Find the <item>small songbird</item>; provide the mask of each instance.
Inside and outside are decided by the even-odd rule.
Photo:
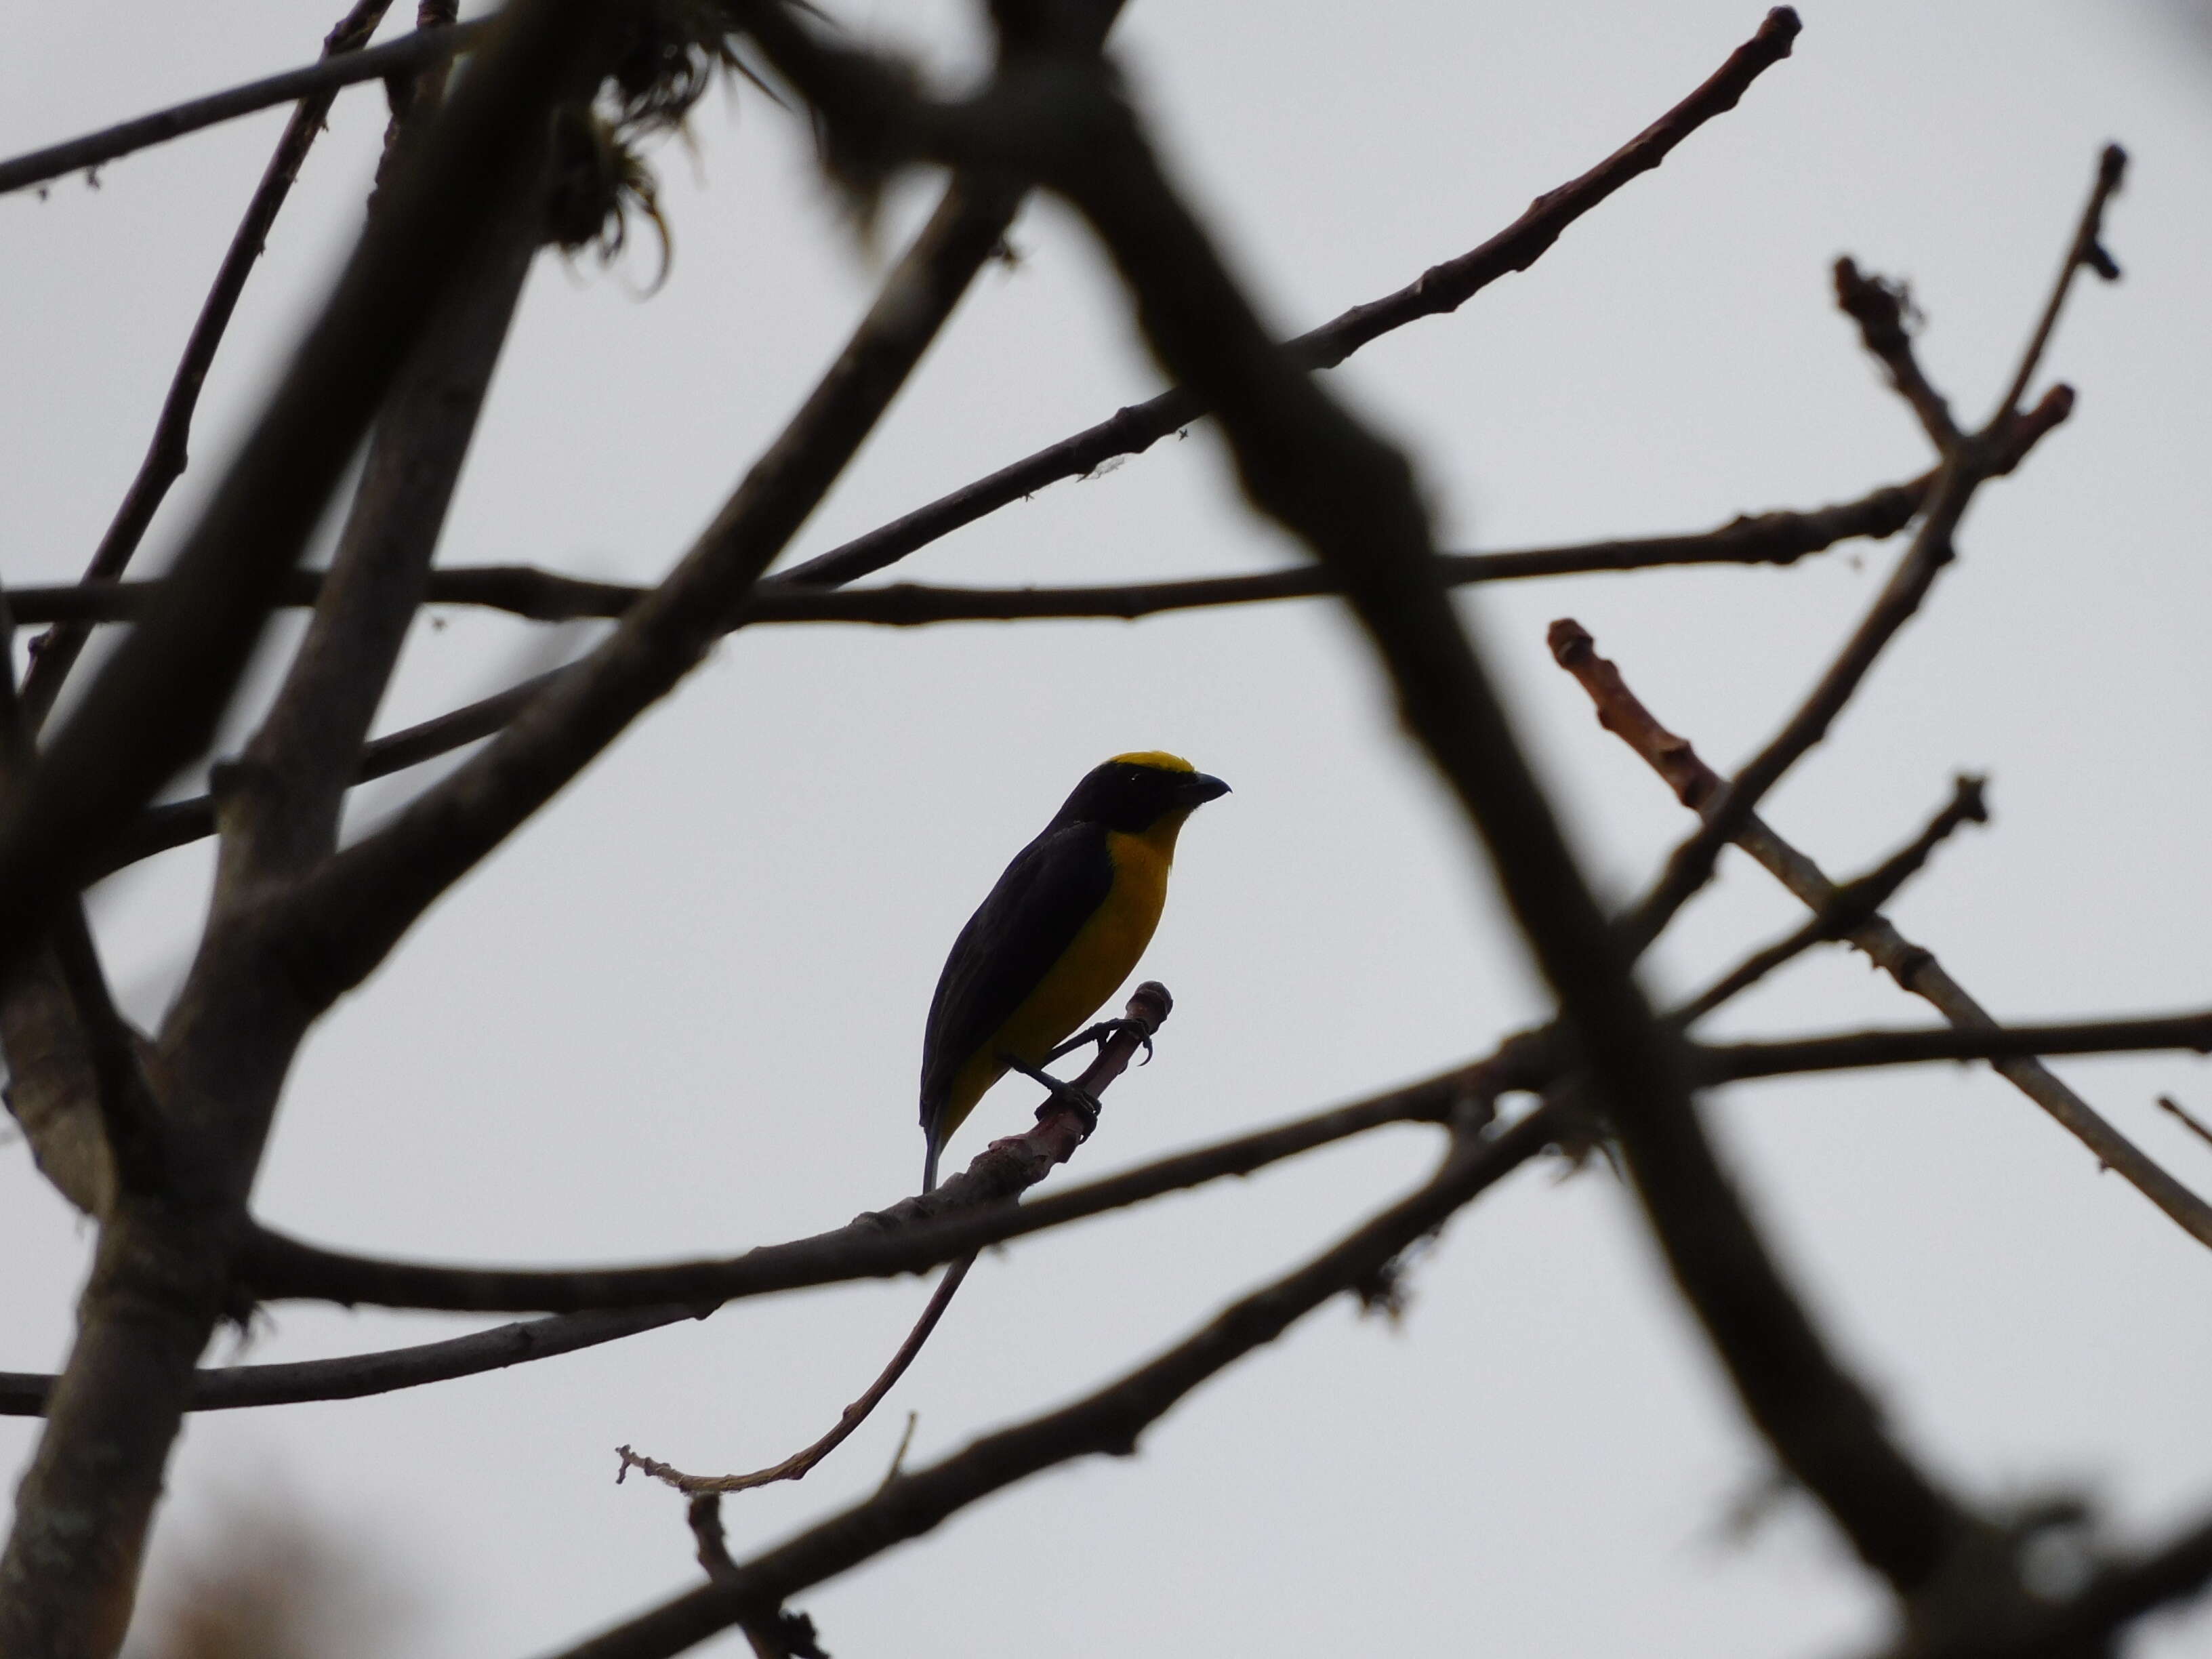
[[[1229,785],[1163,751],[1118,755],[1088,773],[1041,834],[1019,852],[957,937],[943,969],[928,1016],[921,1079],[921,1120],[926,1138],[923,1191],[933,1189],[941,1148],[986,1091],[1011,1068],[1029,1073],[1120,1024],[1112,1021],[1063,1042],[1116,990],[1137,963],[1160,918],[1177,835],[1192,810],[1229,792]]]

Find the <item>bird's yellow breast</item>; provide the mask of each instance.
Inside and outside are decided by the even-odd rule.
[[[1009,1053],[1031,1065],[1042,1065],[1052,1049],[1097,1012],[1133,969],[1155,931],[1163,910],[1176,836],[1187,813],[1176,811],[1140,833],[1106,832],[1115,878],[1106,896],[1035,989],[963,1068],[950,1094],[947,1133],[1006,1071],[997,1056]]]

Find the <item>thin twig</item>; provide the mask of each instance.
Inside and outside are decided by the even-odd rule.
[[[617,1483],[631,1468],[693,1498],[724,1495],[784,1481],[801,1480],[855,1431],[908,1370],[934,1329],[977,1258],[971,1254],[950,1265],[924,1310],[896,1353],[866,1392],[843,1409],[836,1424],[816,1441],[775,1464],[746,1474],[714,1476],[691,1474],[635,1451],[627,1444],[616,1448],[620,1464]]]
[[[2180,1050],[2212,1054],[2212,1009],[2166,1015],[2010,1026],[1869,1030],[1793,1040],[1691,1047],[1692,1065],[1700,1078],[1708,1082],[1936,1061]]]
[[[684,1306],[594,1310],[511,1323],[464,1336],[404,1348],[317,1360],[203,1369],[194,1375],[186,1407],[196,1413],[362,1398],[489,1372],[571,1353],[699,1316],[696,1307]],[[57,1377],[40,1373],[0,1372],[0,1417],[42,1415]]]
[[[1758,951],[1668,1017],[1679,1027],[1687,1027],[1816,945],[1844,939],[1867,924],[1905,883],[1923,866],[1936,846],[1966,822],[1987,823],[1988,816],[1982,793],[1984,779],[1961,777],[1955,781],[1954,797],[1912,842],[1865,875],[1841,885],[1833,899],[1793,933]]]
[[[1911,407],[1939,454],[1949,454],[1963,438],[1945,398],[1929,380],[1912,349],[1907,321],[1913,313],[1909,289],[1902,283],[1862,274],[1854,260],[1846,256],[1834,262],[1833,276],[1838,306],[1858,325],[1863,346],[1885,368],[1893,387]]]
[[[2157,1105],[2179,1120],[2183,1125],[2202,1140],[2212,1145],[2212,1130],[2171,1097],[2163,1095],[2157,1097]]]
[[[1190,609],[1332,595],[1341,587],[1326,569],[1302,566],[1255,574],[1129,584],[988,589],[900,583],[866,589],[779,588],[757,594],[744,621],[748,626],[799,623],[846,623],[905,626],[980,620],[1136,618]],[[1448,586],[1713,564],[1787,566],[1846,539],[1887,538],[1911,522],[1933,479],[1933,473],[1827,507],[1741,516],[1709,532],[1481,553],[1445,552],[1437,556]],[[480,606],[539,622],[618,618],[653,590],[647,586],[577,578],[527,565],[445,567],[431,573],[426,603]],[[159,603],[162,585],[157,580],[24,587],[11,593],[18,617],[26,622],[106,623],[135,620]],[[325,572],[291,572],[282,599],[287,605],[313,605],[320,595]]]
[[[2101,241],[2103,216],[2110,202],[2123,185],[2128,158],[2122,146],[2109,143],[2100,154],[2097,179],[2039,325],[2014,377],[1993,415],[1992,422],[2002,420],[2020,404],[2046,349],[2075,276],[2086,266],[2108,283],[2119,281],[2122,270]]]
[[[191,427],[201,390],[243,289],[266,244],[269,233],[328,116],[337,89],[333,85],[302,99],[292,114],[238,226],[186,342],[137,471],[85,570],[82,586],[93,590],[119,577],[130,562],[171,486],[187,467]],[[33,732],[43,725],[90,633],[83,624],[53,629],[30,645],[31,665],[21,694],[27,718]],[[361,52],[380,23],[391,0],[359,0],[324,40],[325,62]]]
[[[18,191],[235,118],[365,81],[410,74],[434,61],[474,46],[498,21],[495,16],[449,28],[418,32],[375,48],[267,77],[0,162],[0,195]]]
[[[1785,57],[1802,27],[1794,9],[1778,6],[1709,79],[1622,147],[1588,172],[1538,197],[1515,222],[1469,252],[1431,268],[1393,295],[1353,307],[1334,319],[1289,342],[1283,349],[1304,368],[1331,368],[1382,334],[1426,317],[1450,313],[1492,283],[1534,264],[1569,227],[1632,179],[1658,167],[1684,140],[1707,122],[1734,108],[1755,79]],[[1060,480],[1088,476],[1109,459],[1140,452],[1208,412],[1203,398],[1178,386],[998,471],[862,536],[771,577],[764,586],[842,585],[896,562],[926,544]]]
[[[1568,619],[1553,624],[1550,638],[1555,659],[1577,679],[1596,708],[1600,724],[1622,738],[1667,782],[1684,805],[1701,812],[1720,794],[1725,781],[1698,757],[1689,742],[1665,728],[1626,684],[1616,665],[1595,653],[1591,637],[1578,624]],[[2031,1058],[1994,1060],[1993,1067],[2199,1243],[2212,1248],[2212,1208],[2121,1133],[2045,1066]],[[1923,946],[1907,939],[1885,918],[1876,916],[1851,935],[1849,941],[1903,988],[1930,1003],[1954,1026],[1970,1030],[1991,1028],[1997,1023]],[[1832,902],[1838,890],[1816,864],[1752,813],[1736,834],[1735,842],[1805,904],[1817,912]]]

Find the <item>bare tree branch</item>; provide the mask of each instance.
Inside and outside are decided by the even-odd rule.
[[[545,124],[509,198],[498,205],[483,237],[395,379],[374,425],[358,483],[310,623],[270,708],[240,754],[217,769],[225,836],[207,952],[219,956],[234,892],[296,875],[334,851],[343,796],[354,782],[358,756],[422,597],[440,536],[523,289],[545,234],[545,173],[551,156],[550,123]],[[394,118],[389,151],[399,156],[421,141],[439,106],[434,88],[408,99],[406,116]],[[561,93],[563,103],[588,100],[599,69],[580,65]]]
[[[1814,945],[1844,939],[1864,926],[1925,863],[1936,848],[1965,822],[1987,823],[1988,817],[1982,794],[1984,779],[1961,777],[1955,781],[1954,797],[1913,842],[1864,876],[1844,884],[1833,899],[1799,929],[1754,954],[1668,1017],[1679,1027],[1692,1024]]]
[[[1331,368],[1381,335],[1425,317],[1450,313],[1492,283],[1534,264],[1571,224],[1640,174],[1657,167],[1679,144],[1708,121],[1734,108],[1755,79],[1785,57],[1802,26],[1792,8],[1770,10],[1755,35],[1735,49],[1711,77],[1618,150],[1585,173],[1541,195],[1510,225],[1468,252],[1433,267],[1394,295],[1359,305],[1287,343],[1284,350],[1304,368]],[[1180,386],[1048,447],[863,536],[780,573],[764,586],[839,586],[879,570],[947,534],[1061,479],[1086,476],[1110,459],[1136,453],[1208,412],[1203,396]]]
[[[105,1215],[121,1182],[142,1194],[161,1190],[166,1159],[163,1130],[140,1063],[138,1038],[115,1008],[80,895],[58,906],[51,933],[0,969],[0,1035],[8,1062],[7,1103],[29,1143],[38,1166],[63,1194],[88,1216]],[[0,658],[0,794],[23,787],[35,763],[35,741],[19,701],[11,652]],[[13,640],[15,624],[3,594],[0,594],[0,652]]]
[[[418,32],[380,46],[340,57],[327,57],[317,64],[270,76],[0,162],[0,195],[21,190],[80,169],[94,168],[121,155],[279,104],[295,101],[366,81],[409,74],[477,45],[498,20],[492,17],[452,28]]]
[[[1749,1413],[1797,1477],[1826,1504],[1864,1559],[1907,1595],[1934,1578],[1967,1519],[1893,1444],[1869,1398],[1841,1369],[1765,1250],[1698,1126],[1673,1042],[1645,1005],[1437,581],[1425,518],[1403,458],[1360,428],[1273,346],[1198,225],[1176,198],[1124,104],[1102,76],[1068,62],[1003,106],[921,105],[901,78],[775,15],[754,25],[755,40],[849,142],[952,161],[1013,143],[1092,222],[1135,299],[1140,323],[1165,370],[1214,404],[1248,496],[1335,568],[1396,683],[1402,717],[1433,757],[1488,846],[1505,894],[1557,995],[1601,1097],[1616,1114],[1632,1172],[1678,1278],[1723,1355]]]
[[[289,121],[234,236],[185,344],[138,470],[85,571],[83,588],[112,582],[126,568],[172,484],[187,468],[191,426],[201,389],[252,268],[336,99],[335,85],[303,98]],[[42,725],[90,633],[82,624],[53,629],[31,646],[31,666],[21,693],[26,717],[33,732]],[[359,52],[374,32],[391,0],[359,0],[325,39],[325,62]]]
[[[27,949],[94,863],[102,842],[208,738],[259,632],[268,606],[403,358],[528,154],[556,86],[597,48],[599,0],[520,0],[440,123],[434,152],[408,173],[360,246],[174,563],[165,607],[124,641],[0,818],[0,955]],[[0,1651],[100,1656],[113,1651],[127,1623],[143,1540],[199,1353],[231,1294],[230,1249],[282,1068],[254,1074],[283,1011],[282,986],[264,979],[242,1006],[184,1006],[164,1037],[157,1083],[170,1123],[195,1139],[173,1199],[134,1200],[126,1186],[104,1222],[70,1358],[19,1494],[14,1526],[0,1567]],[[177,1043],[179,1026],[201,1037],[228,1021],[230,1045]]]
[[[837,1423],[817,1440],[775,1464],[746,1474],[715,1476],[690,1474],[620,1446],[617,1485],[631,1467],[692,1497],[719,1496],[805,1477],[866,1421],[918,1356],[978,1258],[973,1253],[951,1264],[908,1335],[869,1388],[842,1411]],[[1140,984],[1127,1005],[1123,1024],[1099,1046],[1092,1060],[1071,1087],[1095,1104],[1142,1048],[1150,1053],[1150,1042],[1173,1006],[1165,988],[1154,981]],[[1054,1094],[1038,1110],[1041,1130],[1058,1141],[1052,1162],[1064,1162],[1095,1127],[1095,1117]]]
[[[908,583],[844,590],[763,586],[750,607],[745,625],[844,622],[906,626],[957,621],[1090,617],[1127,619],[1194,608],[1328,595],[1340,591],[1326,569],[1296,567],[1249,574],[1087,586],[975,589]],[[1910,523],[1934,474],[1824,508],[1743,515],[1708,532],[1535,549],[1437,555],[1447,585],[1691,565],[1726,564],[1787,566],[1849,538],[1886,538]],[[650,587],[576,578],[525,564],[447,567],[431,572],[425,603],[481,606],[540,622],[620,617],[652,591]],[[118,622],[135,620],[159,604],[161,584],[151,581],[24,587],[9,595],[20,618],[26,621]],[[325,572],[290,572],[282,599],[288,605],[313,605],[322,591]]]
[[[2212,1009],[2168,1015],[2008,1026],[1879,1030],[1783,1041],[1692,1046],[1692,1066],[1702,1079],[1714,1083],[1754,1078],[1946,1060],[2179,1050],[2212,1054]]]
[[[1487,1121],[1490,1101],[1508,1088],[1539,1088],[1551,1077],[1549,1054],[1541,1043],[1516,1039],[1491,1057],[1364,1100],[1154,1162],[1134,1170],[1010,1207],[1002,1203],[1049,1172],[1050,1159],[1026,1151],[1039,1132],[993,1144],[969,1168],[927,1196],[915,1197],[811,1238],[757,1248],[737,1257],[639,1267],[580,1270],[480,1269],[388,1261],[331,1251],[263,1231],[242,1246],[239,1267],[252,1293],[263,1299],[309,1297],[341,1303],[482,1311],[683,1305],[698,1309],[739,1298],[852,1279],[921,1273],[991,1245],[1223,1178],[1247,1175],[1270,1164],[1393,1123]]]
[[[1758,801],[1826,732],[1894,634],[1912,616],[1942,569],[1955,557],[1952,536],[1976,489],[1990,477],[1990,459],[2008,446],[2005,432],[2080,266],[2085,263],[2117,278],[2118,270],[2096,239],[2103,212],[2124,177],[2125,154],[2114,145],[2106,150],[2078,231],[2035,333],[2022,355],[2011,393],[1984,428],[1949,444],[1915,539],[1876,601],[1804,702],[1771,741],[1732,779],[1698,830],[1674,855],[1659,883],[1622,924],[1632,951],[1640,952],[1710,876],[1719,852]],[[1918,393],[1925,381],[1911,354],[1897,289],[1863,279],[1847,258],[1837,264],[1839,301],[1858,324],[1868,349],[1887,365],[1926,425],[1936,417]],[[2045,395],[2070,409],[2073,392],[2062,384]]]
[[[879,418],[1006,229],[1025,188],[1001,175],[957,177],[930,223],[899,264],[838,361],[672,574],[581,664],[552,681],[493,744],[310,878],[285,902],[283,924],[302,984],[325,1004],[362,980],[435,898],[556,793],[637,717],[688,673],[738,617],[754,582],[814,508]]]
[[[185,1409],[204,1412],[362,1398],[484,1373],[574,1352],[700,1316],[692,1307],[600,1310],[507,1324],[469,1335],[398,1349],[318,1360],[201,1369],[193,1375]],[[58,1378],[46,1373],[0,1372],[0,1416],[41,1416]]]
[[[2201,1596],[2212,1581],[2212,1516],[2182,1530],[2157,1549],[2104,1567],[2079,1591],[2056,1605],[2030,1608],[2017,1619],[1999,1623],[1974,1620],[1929,1638],[1919,1639],[1917,1632],[1888,1651],[1883,1659],[2080,1659],[2112,1651],[2111,1639],[2130,1622],[2166,1605]]]
[[[967,1505],[1046,1468],[1090,1455],[1132,1455],[1143,1432],[1192,1390],[1334,1297],[1372,1282],[1390,1261],[1549,1143],[1557,1126],[1541,1109],[1491,1139],[1460,1137],[1436,1178],[1291,1273],[1232,1304],[1200,1330],[1148,1363],[1068,1407],[985,1437],[934,1466],[895,1475],[875,1495],[703,1586],[567,1651],[562,1659],[653,1659],[678,1653],[735,1623],[774,1613],[787,1598],[933,1528]]]
[[[895,624],[1026,616],[1133,617],[1194,605],[1241,603],[1339,591],[1326,568],[1303,568],[1261,574],[1150,585],[998,592],[901,585],[839,594],[763,584],[744,623],[848,620]],[[1741,517],[1710,532],[1514,552],[1440,556],[1449,582],[1485,581],[1701,562],[1787,564],[1851,537],[1886,538],[1909,523],[1935,475],[1931,474],[1826,508]],[[624,614],[647,590],[625,585],[587,582],[522,567],[481,567],[432,572],[430,599],[496,605],[547,620]],[[357,781],[382,777],[491,736],[569,668],[545,672],[488,697],[369,743],[363,750]],[[202,795],[146,809],[114,842],[97,872],[101,875],[214,833],[214,803]],[[158,583],[20,590],[17,599],[40,620],[54,615],[129,620],[158,593]],[[2013,423],[2010,467],[2066,415],[2063,400],[2050,399]],[[288,578],[287,604],[313,604],[323,573],[295,571]]]
[[[1689,743],[1662,726],[1625,683],[1613,662],[1597,655],[1589,633],[1570,619],[1553,623],[1550,639],[1554,657],[1578,680],[1595,707],[1600,724],[1620,737],[1662,777],[1686,806],[1701,812],[1718,796],[1725,781],[1698,757]],[[2200,1243],[2212,1248],[2212,1206],[2197,1196],[2121,1133],[2049,1070],[2030,1058],[1994,1060],[1996,1070]],[[1905,990],[1929,1002],[1954,1025],[1966,1030],[1991,1029],[1997,1022],[1944,969],[1929,949],[1906,939],[1886,918],[1876,916],[1850,935],[1849,940]],[[1809,908],[1820,911],[1834,902],[1838,890],[1811,860],[1778,836],[1754,813],[1747,815],[1734,841]]]

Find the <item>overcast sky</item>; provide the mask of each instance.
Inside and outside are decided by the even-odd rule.
[[[1108,754],[1163,746],[1237,790],[1186,832],[1167,918],[1145,963],[1178,998],[1152,1066],[1112,1095],[1084,1177],[1418,1075],[1483,1051],[1544,1008],[1482,866],[1389,714],[1361,640],[1319,602],[1116,623],[750,631],[722,651],[495,859],[324,1024],[296,1067],[258,1194],[282,1226],[362,1249],[461,1261],[618,1261],[729,1251],[832,1224],[912,1189],[921,1145],[913,1102],[921,1019],[951,936],[1073,780]],[[1911,477],[1928,463],[1828,297],[1839,252],[1912,281],[1926,362],[1962,412],[1978,416],[2000,392],[2078,211],[2100,146],[2124,141],[2135,157],[2107,240],[2127,277],[2084,285],[2049,371],[2080,390],[2076,416],[1971,513],[1959,562],[1831,738],[1774,798],[1769,816],[1838,874],[1856,872],[1915,832],[1960,769],[1985,771],[1996,821],[1960,836],[1893,910],[1979,998],[2008,1016],[2076,1016],[2212,1003],[2212,58],[2175,9],[2094,3],[1821,3],[1795,56],[1531,270],[1365,350],[1330,381],[1415,456],[1449,544],[1504,547],[1699,527]],[[1705,1347],[1603,1169],[1526,1171],[1465,1212],[1414,1276],[1401,1327],[1332,1305],[1177,1410],[1133,1460],[1030,1481],[801,1602],[839,1656],[1349,1651],[1729,1658],[1846,1654],[1877,1636],[1882,1603],[1809,1510],[1789,1509],[1743,1545],[1719,1536],[1766,1466]],[[1987,1504],[2086,1492],[2122,1541],[2143,1541],[2212,1504],[2212,1260],[2021,1097],[1985,1071],[1934,1069],[1743,1087],[1711,1114],[1781,1253],[1900,1431],[1948,1480]],[[223,1505],[283,1494],[342,1531],[406,1587],[425,1658],[525,1653],[566,1644],[696,1575],[674,1495],[612,1480],[617,1442],[701,1469],[750,1468],[814,1437],[896,1344],[927,1292],[872,1285],[734,1307],[703,1323],[484,1378],[356,1402],[195,1419],[173,1468],[172,1531],[223,1530]],[[1264,6],[1139,1],[1118,37],[1177,167],[1285,332],[1398,288],[1589,166],[1703,79],[1760,9],[1719,3]],[[884,254],[859,246],[823,195],[803,127],[747,88],[659,156],[675,263],[649,300],[650,237],[616,270],[540,263],[441,551],[656,580],[803,396],[866,303]],[[280,111],[0,203],[0,572],[9,583],[74,577],[134,467],[205,285],[283,121]],[[726,1508],[740,1554],[866,1493],[918,1412],[914,1459],[1065,1401],[1182,1333],[1418,1178],[1437,1150],[1412,1128],[986,1260],[890,1407],[799,1487],[750,1493]],[[1578,617],[1660,714],[1722,766],[1772,732],[1881,581],[1897,546],[1844,548],[1793,570],[1717,570],[1492,587],[1466,605],[1609,893],[1632,893],[1686,826],[1668,795],[1549,664],[1551,618]],[[831,545],[1158,389],[1116,290],[1081,228],[1048,203],[986,274],[875,440],[798,543]],[[0,152],[13,152],[313,57],[328,20],[290,0],[18,7],[0,66]],[[1075,583],[1254,569],[1296,556],[1229,488],[1203,425],[1104,476],[1060,485],[928,550],[914,579]],[[210,384],[188,482],[155,526],[149,560],[173,544],[356,227],[385,112],[374,88],[347,93],[270,242]],[[64,1352],[89,1238],[19,1145],[0,1148],[0,1368],[52,1365]],[[111,974],[135,1018],[152,1022],[171,994],[205,903],[205,849],[143,866],[95,896]],[[580,647],[495,617],[425,617],[381,722],[407,724]],[[2201,1190],[2212,1160],[2153,1100],[2161,1091],[2212,1112],[2212,1074],[2185,1057],[2079,1062],[2058,1068],[2130,1135]],[[1715,1025],[1723,1033],[1921,1022],[1929,1017],[1839,952],[1780,975]],[[1793,906],[1741,859],[1686,917],[1650,969],[1677,993],[1792,924]],[[257,1361],[380,1348],[472,1328],[456,1319],[283,1308],[251,1346]],[[838,7],[956,73],[972,60],[972,19],[951,5]],[[952,1149],[955,1164],[1029,1119],[1022,1091],[990,1096]],[[2212,1614],[2146,1626],[2133,1651],[2203,1653]],[[896,249],[934,181],[894,204],[881,249]],[[356,821],[388,811],[423,775],[362,792]],[[0,1419],[0,1461],[20,1467],[34,1425]]]

